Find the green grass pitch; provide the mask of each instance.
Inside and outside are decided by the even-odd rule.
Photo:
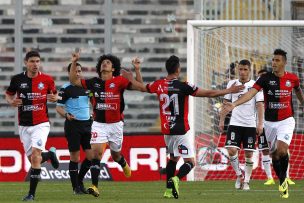
[[[179,199],[165,199],[162,197],[165,187],[165,182],[161,181],[151,182],[100,182],[100,196],[96,198],[90,195],[73,195],[70,182],[50,182],[44,181],[39,183],[36,196],[35,202],[44,203],[52,203],[56,202],[61,203],[70,202],[68,203],[94,202],[111,203],[109,202],[122,203],[130,202],[135,203],[150,202],[154,203],[169,202],[176,202],[223,203],[236,203],[240,202],[251,203],[279,203],[281,202],[304,203],[304,180],[296,181],[296,185],[290,186],[290,195],[289,199],[282,199],[279,197],[278,186],[278,181],[276,181],[276,185],[270,186],[264,186],[262,181],[253,180],[250,185],[251,189],[250,191],[239,191],[234,189],[234,181],[216,181],[194,182],[180,182],[180,195]],[[27,182],[8,182],[10,183],[0,182],[0,202],[2,203],[21,202],[22,197],[27,193],[29,187]],[[89,181],[84,184],[89,187]]]

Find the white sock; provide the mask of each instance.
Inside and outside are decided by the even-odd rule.
[[[252,158],[245,158],[245,175],[244,182],[250,183],[249,182],[251,177],[253,166]]]
[[[238,154],[237,154],[233,156],[230,156],[230,162],[237,176],[242,175],[242,173],[239,167],[239,163]]]
[[[273,177],[272,178],[271,165],[271,159],[269,155],[262,155],[262,160],[264,168],[266,174],[268,179],[272,179]]]

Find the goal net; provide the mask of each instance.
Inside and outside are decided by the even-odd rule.
[[[304,52],[304,23],[301,21],[188,21],[188,39],[187,43],[188,53],[187,60],[188,81],[204,89],[221,89],[226,88],[227,82],[231,79],[238,76],[236,69],[237,62],[243,59],[249,59],[252,64],[252,69],[251,78],[256,79],[257,72],[261,69],[271,70],[271,63],[273,52],[277,47],[287,51],[287,70],[296,74],[303,82]],[[235,174],[229,162],[227,150],[224,148],[225,138],[225,134],[219,133],[219,112],[221,108],[223,97],[217,98],[192,98],[190,101],[190,115],[191,131],[196,152],[196,166],[192,174],[188,176],[188,180],[212,180],[235,179]],[[303,158],[304,152],[304,141],[303,108],[294,95],[293,102],[293,106],[295,111],[296,127],[294,134],[293,140],[290,146],[290,177],[293,179],[303,179],[304,175],[304,162]],[[266,175],[264,171],[261,159],[262,156],[258,150],[254,154],[254,167],[252,175],[252,179],[266,179]],[[242,169],[244,166],[244,153],[241,149],[239,160]]]

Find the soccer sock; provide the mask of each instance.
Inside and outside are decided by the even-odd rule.
[[[35,195],[35,194],[38,183],[40,176],[41,169],[35,169],[31,168],[30,171],[31,169],[30,174],[30,187],[29,194],[33,195],[34,197]]]
[[[276,160],[272,159],[272,161],[273,167],[275,171],[277,176],[280,180],[280,185],[284,182],[281,182],[280,175],[281,177],[280,173],[281,175],[281,167],[280,160]]]
[[[166,185],[167,188],[171,188],[169,184],[168,185],[168,180],[174,176],[176,169],[177,162],[170,160],[169,160],[166,167],[166,177],[167,175],[166,180],[167,180]]]
[[[43,163],[50,159],[50,155],[49,152],[43,152],[41,153],[42,159],[41,163]]]
[[[179,171],[176,176],[180,179],[186,176],[192,169],[194,165],[192,165],[194,164],[190,162],[186,162],[180,167]]]
[[[81,165],[78,176],[78,180],[79,184],[82,184],[83,182],[84,177],[89,169],[90,169],[91,163],[92,162],[87,159],[84,159]]]
[[[282,184],[286,178],[286,174],[289,163],[289,158],[288,154],[284,155],[286,156],[280,157],[281,173],[279,179],[280,177],[280,183]]]
[[[245,175],[244,182],[250,183],[249,182],[251,177],[253,166],[252,158],[245,158]]]
[[[123,155],[121,153],[121,159],[117,162],[120,166],[121,164],[121,168],[122,167],[126,166],[126,161]]]
[[[98,177],[100,173],[100,160],[96,159],[92,159],[92,164],[90,168],[91,172],[92,184],[96,186],[97,188],[98,186]]]
[[[73,189],[77,188],[78,186],[78,163],[76,162],[70,161],[69,164],[69,170],[70,178],[72,185]]]
[[[272,179],[273,177],[272,178],[271,167],[271,160],[269,155],[262,155],[262,160],[264,168],[266,174],[268,179]]]
[[[239,163],[238,154],[237,154],[233,156],[230,156],[230,162],[237,176],[243,175],[242,174],[242,173],[239,167]]]

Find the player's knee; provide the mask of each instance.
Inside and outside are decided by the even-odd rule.
[[[237,155],[237,148],[228,148],[227,150],[230,157]]]

